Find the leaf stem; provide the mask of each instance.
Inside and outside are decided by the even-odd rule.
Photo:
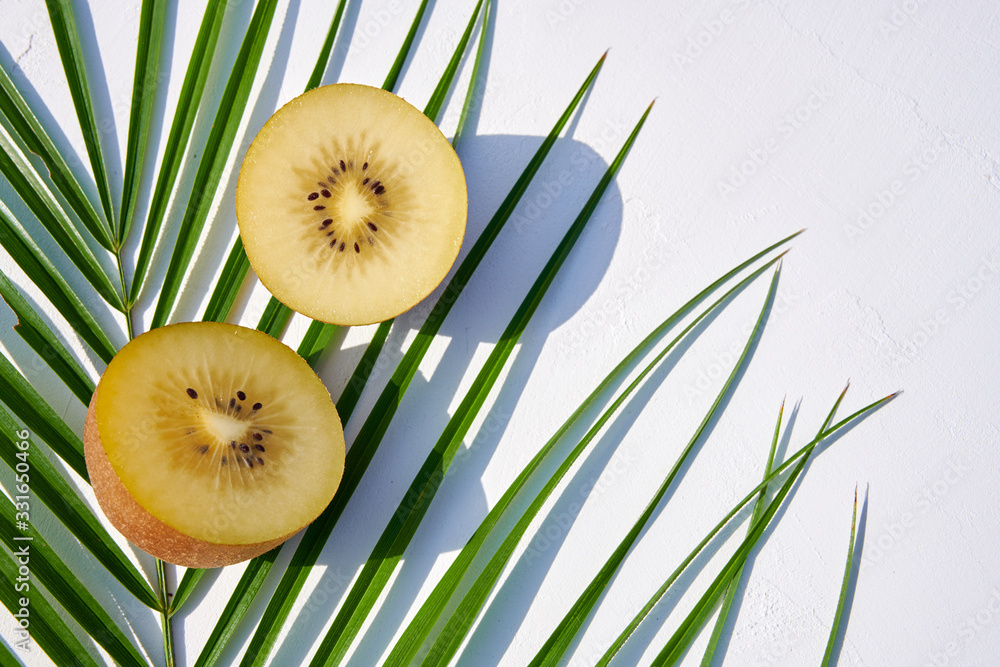
[[[174,667],[173,637],[170,616],[170,606],[168,598],[165,565],[162,560],[156,558],[156,568],[159,592],[161,603],[160,613],[161,617],[165,662],[166,667]]]
[[[129,298],[129,290],[126,281],[121,253],[121,244],[116,244],[114,255],[118,271],[118,275],[123,297],[122,303],[128,339],[130,342],[134,337],[134,333],[131,315],[133,304]]]

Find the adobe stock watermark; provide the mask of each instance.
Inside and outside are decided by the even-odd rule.
[[[910,508],[900,514],[876,536],[866,538],[862,566],[867,569],[875,566],[901,543],[917,524],[918,520],[935,508],[964,477],[971,467],[960,457],[954,456],[947,460],[944,467],[933,480],[914,491]]]
[[[554,515],[549,516],[531,541],[523,556],[529,565],[534,561],[560,542],[567,533],[584,506],[586,499],[599,497],[622,479],[637,460],[626,451],[618,448],[611,460],[602,473],[586,481],[579,489],[580,500],[571,501],[566,509]]]
[[[818,84],[810,87],[800,101],[785,111],[777,121],[771,134],[763,140],[749,145],[745,155],[738,163],[729,168],[729,175],[717,182],[716,187],[717,191],[724,199],[735,193],[763,168],[772,161],[773,157],[780,151],[782,145],[789,140],[806,125],[815,118],[824,107],[833,97],[834,93],[828,84]]]
[[[532,188],[537,192],[532,198],[521,202],[512,218],[515,230],[519,233],[540,220],[545,212],[554,205],[567,190],[595,165],[601,161],[600,152],[609,146],[616,145],[629,133],[631,128],[620,118],[612,118],[607,121],[596,139],[588,146],[578,145],[569,158],[570,167],[564,168],[557,175]],[[612,224],[610,220],[605,220],[604,225]]]
[[[32,579],[30,567],[32,535],[28,534],[31,529],[30,452],[30,431],[21,430],[14,433],[14,444],[17,449],[14,470],[15,474],[13,502],[15,511],[14,524],[19,533],[11,537],[16,547],[12,549],[12,556],[17,564],[17,576],[12,580],[3,584],[13,587],[15,604],[10,609],[17,623],[12,644],[17,651],[28,654],[32,648],[30,637],[31,611],[31,593]]]
[[[547,22],[550,27],[556,27],[569,21],[580,7],[589,0],[560,0],[554,8],[546,10],[544,15]]]
[[[566,335],[559,337],[558,350],[560,354],[567,357],[588,347],[588,343],[598,331],[617,324],[622,320],[622,316],[628,309],[629,302],[644,292],[643,287],[664,266],[663,249],[670,241],[662,232],[660,225],[654,225],[654,238],[663,242],[660,244],[651,243],[646,245],[636,266],[629,274],[616,282],[611,295],[595,308],[588,309],[582,321],[573,324],[573,329]]]
[[[928,0],[902,0],[904,1],[894,3],[886,16],[880,20],[877,26],[883,38],[888,38],[910,24],[921,9],[928,4]]]
[[[899,177],[894,179],[878,192],[874,196],[868,203],[858,208],[851,221],[844,224],[843,230],[849,241],[854,243],[885,218],[903,196],[909,192],[932,168],[949,148],[948,137],[942,133],[929,145],[922,147],[907,160]]]
[[[968,664],[968,662],[960,659],[965,650],[986,630],[1000,620],[1000,585],[994,584],[989,592],[989,598],[961,622],[951,639],[936,647],[926,656],[924,667],[945,667],[958,664]]]
[[[752,5],[756,4],[755,0],[733,0],[710,20],[703,21],[694,33],[690,33],[686,36],[685,45],[673,54],[672,59],[679,72],[683,73],[694,65],[697,60],[716,45],[721,37],[744,16]]]
[[[937,309],[929,316],[918,323],[915,331],[902,340],[900,353],[890,352],[890,359],[895,366],[900,367],[911,362],[937,337],[942,333],[956,315],[970,306],[972,302],[1000,276],[1000,253],[995,249],[980,259],[975,269],[964,278],[954,284],[947,297],[946,306]]]
[[[367,49],[378,36],[397,18],[402,14],[404,8],[401,0],[389,0],[383,8],[376,10],[368,20],[356,27],[348,49],[349,55],[356,55]]]
[[[689,402],[693,402],[723,379],[728,377],[743,352],[756,324],[756,319],[743,323],[739,331],[741,337],[733,340],[728,347],[716,352],[714,356],[702,364],[696,375],[695,380],[685,386],[683,393]],[[790,286],[780,286],[770,311],[770,320],[785,314],[803,299],[802,294]]]

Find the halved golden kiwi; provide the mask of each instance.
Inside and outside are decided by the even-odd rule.
[[[250,558],[279,545],[317,517],[331,501],[343,473],[345,445],[341,422],[328,391],[306,362],[287,346],[264,333],[234,325],[208,322],[169,325],[143,334],[126,345],[109,364],[90,403],[85,430],[85,452],[88,471],[98,501],[107,517],[128,540],[162,560],[190,567],[218,567]]]
[[[466,226],[467,194],[463,168],[453,148],[432,121],[398,96],[377,88],[354,84],[335,84],[314,89],[290,101],[268,120],[248,149],[240,171],[236,197],[237,219],[246,253],[260,280],[279,301],[311,318],[335,324],[365,324],[386,320],[406,311],[428,295],[446,276],[459,252]]]

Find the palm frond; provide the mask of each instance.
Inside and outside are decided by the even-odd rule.
[[[225,168],[257,70],[274,14],[277,0],[261,0],[255,9],[240,49],[235,60],[204,147],[185,210],[153,315],[151,327],[156,328],[167,323],[214,200],[221,174]]]
[[[21,95],[4,68],[0,65],[0,113],[10,122],[15,137],[21,140],[29,151],[39,156],[49,171],[49,176],[59,192],[65,199],[92,236],[107,250],[113,250],[111,231],[107,222],[101,219],[77,178],[73,173],[30,107]]]
[[[115,236],[116,244],[120,244],[129,232],[138,199],[151,113],[159,79],[159,61],[166,4],[165,0],[143,0],[141,8],[132,99],[125,159],[122,200]]]
[[[106,219],[110,226],[115,217],[113,208],[108,174],[101,146],[84,60],[83,50],[76,27],[76,22],[70,0],[45,0],[50,21],[83,136]]]

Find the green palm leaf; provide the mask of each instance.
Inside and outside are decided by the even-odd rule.
[[[727,622],[745,568],[741,567],[737,572],[727,589],[720,612],[701,663],[701,667],[709,667],[719,647],[721,636]],[[769,452],[765,467],[764,476],[765,480],[770,474],[773,467],[774,458],[781,428],[784,406],[784,401],[782,401]],[[767,492],[766,486],[761,489],[753,509],[750,521],[750,530],[759,521],[765,505]]]
[[[612,402],[559,465],[522,513],[438,634],[422,664],[447,664],[459,648],[518,544],[540,509],[570,468],[648,375],[708,316],[720,310],[727,301],[776,262],[775,258],[753,272],[738,283],[696,317],[650,361],[639,374]],[[403,665],[411,662],[470,567],[476,555],[518,493],[564,435],[607,388],[625,373],[642,351],[647,349],[710,293],[718,288],[733,275],[776,246],[772,246],[728,273],[681,307],[660,324],[623,359],[590,394],[525,467],[481,524],[422,607],[390,655],[388,664]]]
[[[119,245],[129,232],[138,198],[151,112],[159,79],[159,60],[166,5],[165,0],[142,0],[131,108],[124,171],[122,200],[115,239]]]
[[[88,374],[84,371],[58,338],[41,319],[3,272],[0,270],[0,296],[10,307],[19,321],[13,328],[22,338],[57,375],[84,405],[88,405],[95,386]]]
[[[81,46],[71,5],[70,0],[46,0],[49,17],[77,115],[107,221],[111,222],[114,218],[108,175],[103,156],[86,71],[83,60],[83,50]]]
[[[199,107],[209,71],[207,64],[211,62],[215,51],[225,9],[229,3],[219,2],[209,2],[196,38],[178,100],[157,179],[151,198],[128,300],[130,304],[136,301],[146,280],[168,205]]]
[[[821,442],[885,405],[898,395],[891,394],[864,407],[832,426],[829,425],[847,389],[845,389],[838,398],[816,437],[791,456],[745,496],[703,539],[681,563],[652,596],[608,649],[597,664],[600,667],[606,666],[660,599],[709,542],[735,517],[737,513],[761,491],[765,489],[797,461],[801,459],[807,459]]]
[[[1,399],[34,435],[38,436],[82,478],[89,480],[84,460],[82,440],[65,423],[34,388],[3,354],[0,354],[0,379],[6,389]]]
[[[242,117],[276,7],[276,0],[262,0],[255,9],[219,104],[211,130],[205,144],[182,221],[152,319],[152,329],[166,324],[208,215]]]
[[[774,273],[768,293],[755,325],[740,356],[725,383],[691,439],[628,533],[541,648],[531,662],[532,666],[549,666],[557,664],[561,659],[592,610],[650,519],[697,443],[701,441],[709,425],[717,415],[724,400],[734,388],[737,380],[745,371],[754,345],[761,335],[767,314],[776,294],[780,269],[780,264]]]
[[[719,599],[724,593],[729,582],[742,567],[792,487],[799,477],[808,461],[808,457],[803,457],[792,472],[743,542],[676,632],[653,661],[652,666],[675,665],[681,658]]]
[[[15,86],[6,71],[0,65],[0,113],[10,122],[15,136],[22,141],[29,151],[39,156],[49,171],[49,175],[59,192],[66,200],[92,236],[106,249],[110,251],[113,247],[109,225],[100,218],[78,181],[29,106]]]
[[[4,127],[0,124],[0,172],[10,183],[17,194],[74,265],[106,301],[120,311],[125,312],[122,298],[116,291],[108,275],[47,186]]]
[[[838,639],[842,641],[842,634],[847,630],[844,615],[847,596],[851,580],[854,553],[856,549],[857,493],[857,488],[855,488],[853,510],[849,543],[844,573],[839,598],[826,649],[820,667],[828,667],[836,662],[834,654]]]
[[[0,201],[0,243],[31,281],[35,284],[75,331],[105,363],[110,362],[116,352],[116,348],[70,286],[17,221],[9,209]]]

